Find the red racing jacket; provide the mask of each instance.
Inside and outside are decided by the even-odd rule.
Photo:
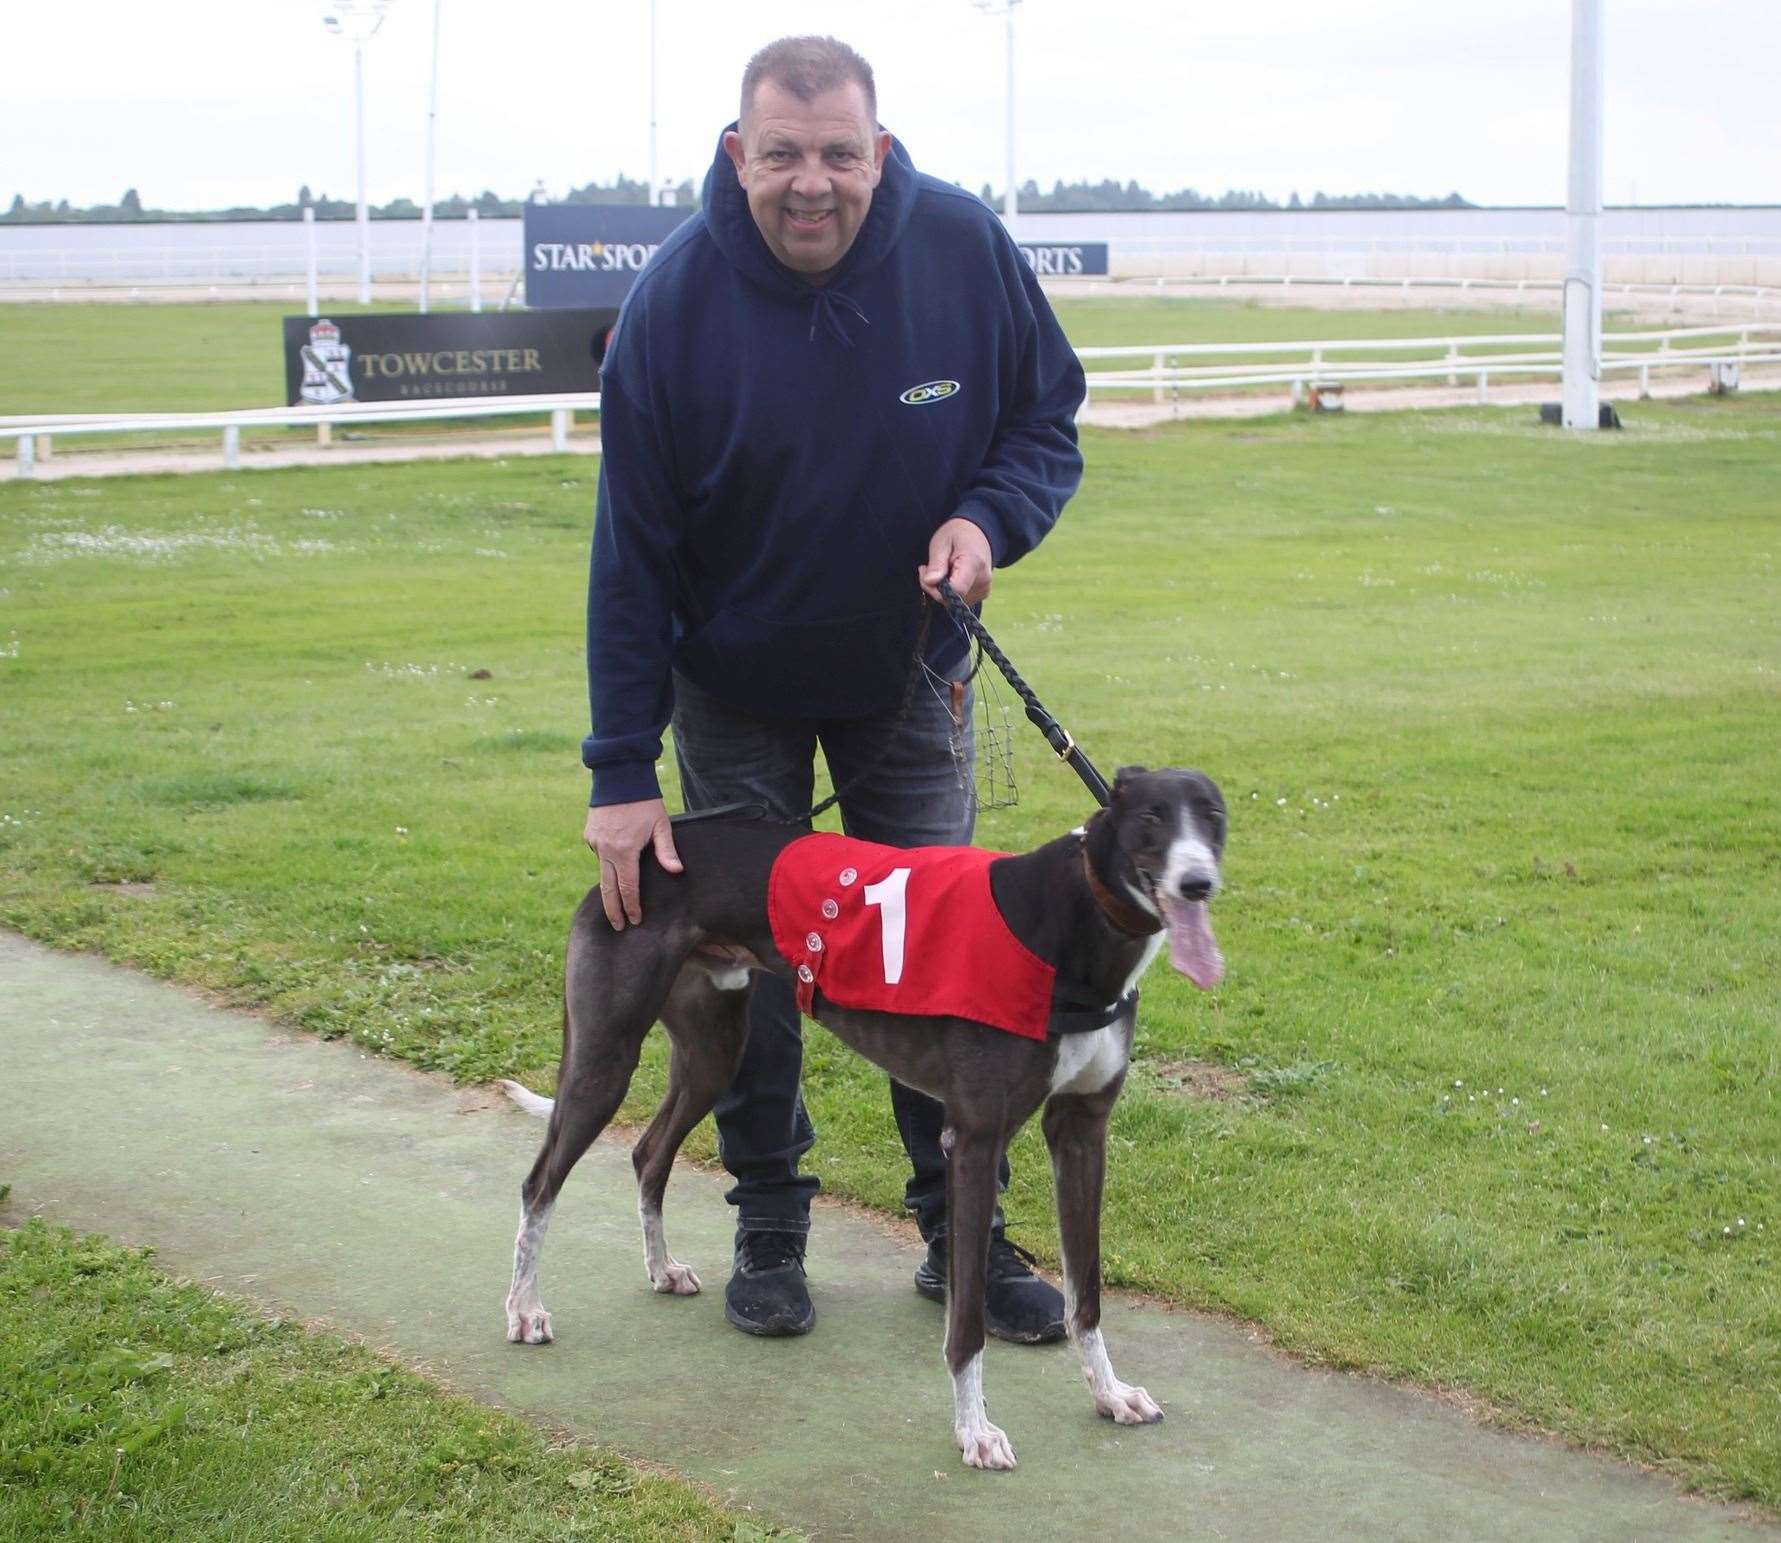
[[[1056,969],[1018,941],[993,901],[988,866],[1008,854],[967,847],[896,848],[829,833],[816,833],[794,840],[776,858],[769,880],[768,909],[775,945],[795,969],[798,1006],[810,1015],[817,990],[836,1006],[908,1015],[961,1017],[1030,1039],[1047,1038]]]

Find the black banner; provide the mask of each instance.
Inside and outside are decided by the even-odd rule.
[[[618,315],[616,308],[472,313],[345,314],[333,318],[300,316],[283,318],[287,404],[291,405],[590,392],[599,389],[598,369],[608,334]]]
[[[635,205],[577,205],[527,204],[524,211],[526,302],[532,308],[621,305],[636,277],[665,237],[692,214],[689,209]]]

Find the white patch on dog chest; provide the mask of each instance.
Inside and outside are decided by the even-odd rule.
[[[1067,1035],[1061,1038],[1050,1086],[1050,1093],[1092,1094],[1101,1090],[1125,1068],[1127,1057],[1124,1026],[1118,1021],[1093,1032]]]

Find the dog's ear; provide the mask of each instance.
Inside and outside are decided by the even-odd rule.
[[[1114,780],[1113,791],[1116,797],[1131,779],[1145,774],[1147,769],[1138,765],[1129,765],[1118,769]]]

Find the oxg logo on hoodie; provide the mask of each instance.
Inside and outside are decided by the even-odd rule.
[[[936,380],[911,387],[900,394],[899,401],[906,405],[924,405],[945,400],[957,394],[962,388],[961,383],[955,380]]]

